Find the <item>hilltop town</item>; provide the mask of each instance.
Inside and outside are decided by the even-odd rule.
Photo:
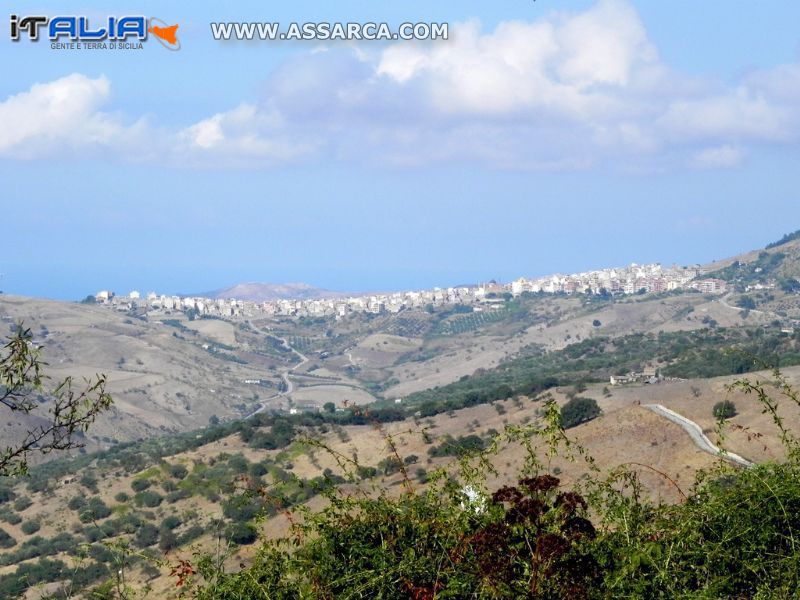
[[[395,314],[407,309],[454,305],[468,305],[476,312],[491,309],[493,305],[502,304],[506,298],[527,294],[590,294],[604,296],[618,296],[642,293],[655,293],[686,289],[711,294],[725,293],[728,285],[722,279],[704,278],[707,270],[700,266],[663,268],[659,263],[640,265],[634,263],[629,266],[565,275],[558,274],[537,278],[519,278],[503,285],[494,281],[484,284],[422,290],[354,295],[346,298],[286,299],[258,302],[233,298],[220,299],[192,296],[167,295],[150,292],[143,297],[139,291],[132,291],[126,296],[120,296],[109,290],[101,290],[87,300],[122,311],[142,309],[153,311],[184,311],[199,316],[239,317],[267,316],[290,317],[330,317],[341,318],[354,313]]]

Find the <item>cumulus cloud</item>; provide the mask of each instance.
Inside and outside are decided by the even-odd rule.
[[[288,139],[282,131],[282,118],[273,111],[262,111],[252,104],[243,104],[231,111],[217,114],[193,125],[180,132],[178,137],[182,144],[179,150],[179,158],[197,161],[210,158],[216,162],[222,160],[232,163],[243,162],[252,164],[286,162],[308,154],[310,149],[303,144]]]
[[[622,108],[614,91],[620,88],[636,88],[644,84],[650,70],[657,65],[657,53],[647,39],[644,27],[635,11],[626,3],[614,0],[605,0],[589,11],[576,15],[557,15],[533,22],[504,22],[491,33],[483,33],[480,24],[474,21],[457,26],[449,43],[436,45],[397,44],[382,53],[376,72],[404,85],[418,79],[440,111],[492,115],[543,110],[573,118],[589,118]]]
[[[138,140],[148,138],[139,160],[156,160],[177,165],[267,167],[298,161],[319,160],[410,166],[446,162],[465,162],[492,168],[558,170],[575,170],[620,165],[633,169],[638,164],[716,169],[737,167],[756,145],[796,143],[800,134],[800,64],[749,73],[733,84],[678,73],[663,62],[635,8],[626,0],[601,0],[584,12],[555,12],[534,21],[507,21],[488,31],[476,20],[453,25],[449,42],[413,43],[307,52],[292,56],[268,78],[261,96],[198,121],[178,131],[155,131],[143,120],[131,121],[103,110],[110,99],[110,81],[77,75],[38,85],[0,104],[0,121],[14,125],[0,132],[0,155],[25,158],[46,155],[54,140],[100,149],[123,135],[135,148]]]
[[[67,148],[97,149],[112,144],[118,145],[128,137],[137,135],[143,126],[142,120],[126,126],[118,116],[101,111],[110,98],[111,84],[107,78],[100,77],[93,79],[80,74],[73,74],[48,83],[36,83],[27,91],[11,96],[0,104],[0,156],[15,158],[32,158],[45,157],[61,153]]]

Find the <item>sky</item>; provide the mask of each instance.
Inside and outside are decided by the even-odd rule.
[[[497,4],[483,1],[338,1],[157,3],[143,2],[21,3],[16,14],[76,14],[100,20],[108,15],[142,14],[179,24],[180,51],[171,53],[149,39],[141,50],[53,50],[48,42],[9,41],[7,26],[0,37],[0,288],[7,293],[74,300],[103,289],[195,293],[243,282],[305,282],[329,289],[352,291],[418,289],[650,262],[687,264],[714,260],[759,247],[800,226],[800,204],[795,193],[800,175],[800,3],[761,1],[514,0]],[[340,22],[449,22],[451,39],[425,42],[224,42],[211,39],[211,21]]]

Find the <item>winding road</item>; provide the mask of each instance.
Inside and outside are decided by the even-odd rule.
[[[718,300],[721,304],[727,308],[740,312],[747,311],[754,314],[759,314],[773,317],[780,320],[780,316],[775,313],[765,311],[757,309],[747,309],[729,304],[727,300],[731,297],[732,293],[731,291],[723,296]]]
[[[300,359],[299,362],[281,372],[281,377],[285,384],[285,389],[271,396],[262,402],[259,407],[249,414],[248,418],[262,412],[267,409],[268,402],[277,398],[288,396],[294,391],[294,384],[290,378],[290,374],[297,370],[301,366],[308,362],[308,358],[290,345],[286,339],[275,336],[271,336],[280,341],[284,347],[296,355]]]
[[[755,464],[736,454],[721,449],[712,443],[710,439],[704,434],[701,428],[697,423],[662,405],[658,404],[650,404],[642,406],[680,426],[688,433],[692,440],[701,450],[747,468],[753,467]]]

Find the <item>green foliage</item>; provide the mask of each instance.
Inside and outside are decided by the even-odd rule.
[[[23,594],[28,587],[41,583],[58,580],[61,576],[66,566],[62,561],[46,559],[41,559],[36,562],[23,565],[17,568],[14,573],[0,576],[0,597],[5,598],[14,598]]]
[[[164,518],[160,526],[162,530],[172,530],[181,525],[181,519],[176,515],[169,515]]]
[[[83,508],[86,504],[86,500],[84,496],[75,496],[69,499],[67,504],[68,508],[72,510],[77,511]]]
[[[90,491],[94,493],[98,493],[97,485],[98,481],[94,474],[90,472],[84,472],[79,481],[80,484],[85,487]]]
[[[760,283],[765,283],[776,276],[780,267],[783,263],[786,256],[783,252],[761,252],[756,260],[745,264],[739,261],[735,261],[728,267],[707,274],[708,277],[718,278],[735,285],[737,290],[744,291],[745,286]]]
[[[466,436],[459,436],[457,439],[450,436],[445,437],[441,444],[432,446],[428,450],[428,454],[432,457],[457,456],[479,452],[485,449],[486,445],[483,439],[479,435],[471,434]]]
[[[241,545],[248,545],[254,543],[257,539],[257,531],[253,524],[236,522],[229,525],[226,529],[226,537],[233,543]]]
[[[0,528],[0,549],[7,549],[12,547],[16,545],[16,540],[9,534],[4,530]]]
[[[174,478],[180,480],[184,479],[188,474],[188,470],[185,465],[179,464],[170,465],[169,470],[170,475]]]
[[[372,468],[336,455],[345,467],[341,476],[329,470],[311,481],[299,480],[267,458],[251,465],[242,455],[220,455],[176,478],[164,457],[198,444],[195,433],[125,447],[91,458],[91,469],[115,468],[135,473],[155,463],[136,480],[159,477],[175,488],[176,497],[228,495],[221,507],[227,520],[213,525],[232,544],[256,544],[258,518],[274,514],[276,505],[300,515],[288,537],[260,544],[254,564],[235,574],[224,573],[220,557],[201,556],[194,565],[202,577],[190,591],[199,598],[459,598],[463,597],[596,598],[790,598],[797,588],[800,553],[795,532],[800,531],[800,448],[781,420],[777,421],[788,449],[788,461],[744,471],[721,465],[700,478],[684,503],[672,507],[647,503],[635,474],[623,469],[602,480],[587,461],[587,477],[576,489],[561,488],[549,460],[581,457],[583,450],[564,435],[564,428],[600,414],[593,400],[576,396],[587,382],[613,369],[633,369],[647,352],[670,357],[662,371],[753,369],[757,361],[720,351],[732,347],[789,362],[797,339],[758,328],[589,339],[548,355],[537,352],[460,382],[458,401],[476,402],[494,395],[519,393],[519,385],[534,382],[540,391],[556,380],[574,386],[571,399],[560,411],[550,399],[543,404],[542,419],[524,427],[509,427],[494,440],[474,435],[441,438],[429,449],[432,457],[458,456],[441,470],[416,469],[413,483],[405,469],[419,460],[392,452]],[[123,535],[146,554],[167,553],[209,532],[206,526],[169,515],[156,525],[164,509],[137,513],[126,506],[113,517],[99,498],[79,499],[69,508],[92,515],[82,534],[90,544]],[[204,443],[237,433],[252,440],[263,434],[286,450],[278,463],[284,467],[300,443],[292,443],[298,432],[313,431],[323,424],[370,423],[374,414],[388,421],[406,416],[406,407],[367,414],[356,410],[289,417],[260,414],[247,422],[210,427],[199,434]],[[61,533],[48,541],[36,535],[3,554],[2,564],[18,566],[0,576],[0,595],[23,593],[30,583],[70,579],[70,569],[46,557],[75,552],[83,540]],[[493,491],[485,484],[492,470],[489,458],[502,444],[519,443],[527,450],[517,485]],[[95,543],[73,589],[107,575],[114,558],[102,543]],[[779,381],[773,388],[743,383],[742,391],[757,394],[766,412],[777,418],[779,411],[766,393],[777,389],[793,401],[792,391]],[[135,498],[137,506],[158,506],[162,498],[150,489],[141,489]],[[319,492],[327,497],[319,513],[298,505]],[[386,492],[367,479],[382,473],[400,485]],[[60,465],[32,469],[37,485],[64,467]],[[240,473],[249,490],[231,497],[232,482]],[[430,410],[439,410],[439,398],[428,399]],[[158,497],[156,504],[144,502],[150,493]]]
[[[712,410],[713,416],[718,419],[728,419],[734,417],[737,413],[735,405],[731,400],[724,400],[715,404]]]
[[[601,411],[597,403],[594,399],[579,397],[572,397],[561,409],[561,420],[563,428],[568,429],[589,421],[599,416]]]
[[[27,535],[31,535],[39,531],[41,527],[40,523],[35,520],[29,520],[22,523],[21,528],[22,532]]]
[[[11,501],[15,499],[16,495],[10,487],[0,486],[0,505]]]
[[[22,517],[17,514],[11,510],[7,508],[3,508],[0,512],[0,520],[9,524],[14,525],[18,524],[22,521]]]
[[[437,313],[437,319],[431,331],[431,335],[438,336],[446,336],[457,335],[470,332],[477,330],[486,325],[507,319],[513,312],[512,307],[503,307],[502,309],[485,312],[472,312],[472,307],[465,307],[461,308],[457,305],[451,311]]]
[[[151,480],[144,478],[136,478],[131,481],[131,487],[134,492],[141,492],[147,489],[151,486]]]
[[[13,506],[15,511],[22,512],[34,504],[31,499],[24,496],[19,498],[15,501]]]
[[[649,362],[665,364],[659,371],[666,377],[703,378],[732,374],[741,374],[771,366],[785,366],[800,364],[800,354],[797,350],[794,337],[785,335],[776,330],[760,328],[716,328],[707,330],[635,334],[614,338],[601,336],[586,339],[568,346],[561,350],[546,353],[536,348],[529,348],[526,355],[505,362],[493,370],[480,372],[450,384],[409,395],[404,404],[411,410],[418,410],[423,418],[453,410],[510,398],[516,395],[535,396],[555,386],[572,384],[577,381],[594,382],[607,381],[609,375],[642,370],[645,356]]]
[[[79,509],[79,519],[84,523],[88,523],[106,518],[111,514],[111,509],[98,497],[91,497],[85,505]]]
[[[752,310],[756,308],[756,303],[753,298],[747,295],[741,295],[737,301],[737,306],[744,309],[748,310]]]
[[[6,553],[0,556],[0,564],[5,565],[10,565],[19,563],[34,558],[45,556],[51,556],[63,552],[74,551],[77,542],[73,536],[67,533],[61,533],[48,540],[40,536],[35,536],[22,543],[12,552]]]
[[[486,462],[479,456],[461,461],[458,473],[438,473],[426,489],[416,491],[407,479],[400,495],[377,491],[376,495],[329,492],[329,505],[318,512],[300,510],[303,517],[288,537],[263,543],[252,565],[236,573],[225,573],[213,556],[201,557],[196,566],[200,579],[190,583],[194,595],[199,599],[290,598],[525,598],[548,599],[597,598],[794,598],[800,586],[800,443],[785,427],[780,411],[765,385],[743,381],[738,389],[757,396],[767,413],[773,416],[787,448],[788,462],[741,469],[721,463],[700,477],[686,501],[676,505],[656,505],[645,500],[642,485],[635,473],[621,467],[602,479],[592,469],[582,491],[561,489],[559,479],[543,473],[539,456],[573,458],[584,451],[564,435],[558,410],[550,400],[546,405],[541,427],[507,429],[502,439],[523,444],[529,453],[519,484],[490,493],[483,491]],[[798,395],[779,378],[777,387],[789,402],[800,406]]]
[[[785,244],[800,238],[800,229],[792,233],[786,234],[780,239],[767,245],[765,249],[771,249]]]
[[[149,523],[143,523],[136,533],[134,541],[137,546],[141,548],[146,548],[150,546],[155,545],[158,540],[159,532],[155,526]]]
[[[226,518],[236,522],[244,522],[252,520],[267,510],[265,503],[262,497],[252,493],[245,493],[234,495],[222,502],[223,514]]]
[[[100,376],[94,380],[87,380],[81,389],[74,389],[72,377],[68,377],[50,388],[46,387],[47,377],[42,371],[41,348],[34,343],[31,331],[19,324],[0,351],[0,405],[12,412],[31,415],[42,423],[22,434],[16,443],[0,450],[0,476],[25,474],[28,470],[28,458],[31,453],[47,454],[51,452],[82,447],[82,437],[99,413],[107,409],[112,403],[111,397],[105,392],[106,377]],[[46,401],[48,412],[43,412],[42,405]]]
[[[779,278],[778,283],[779,287],[783,292],[795,294],[796,293],[800,293],[800,281],[795,278],[787,277],[789,278]]]
[[[143,506],[151,508],[159,506],[163,502],[163,498],[159,493],[150,490],[137,493],[134,497],[134,503],[138,506]]]
[[[178,547],[178,539],[173,530],[165,529],[160,529],[159,536],[158,547],[162,552],[166,553]]]

